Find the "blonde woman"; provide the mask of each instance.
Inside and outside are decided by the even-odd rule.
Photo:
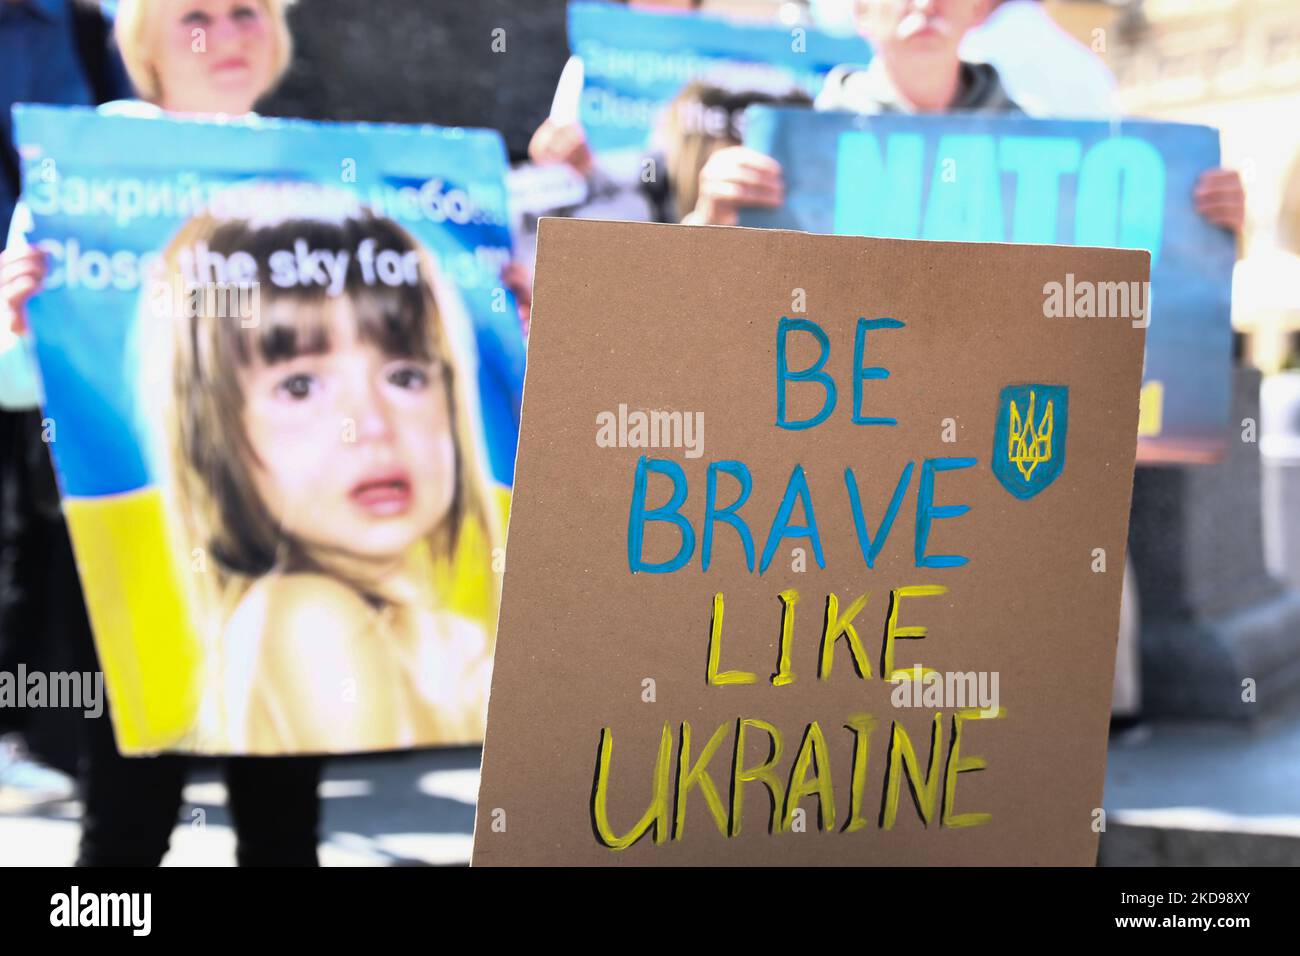
[[[120,0],[114,34],[140,100],[106,106],[142,115],[170,113],[245,115],[275,85],[289,64],[291,49],[285,13],[289,0]],[[79,865],[157,865],[165,854],[178,815],[188,760],[176,756],[124,759],[117,752],[108,719],[85,720],[79,773],[83,804]],[[231,758],[224,765],[230,812],[238,840],[235,854],[240,865],[316,865],[320,808],[316,792],[323,764],[318,758]],[[0,303],[14,329],[24,331],[26,302],[43,283],[46,263],[20,240],[29,218],[19,210],[0,267]],[[40,401],[39,381],[31,365],[0,361],[7,374],[2,389],[11,403],[33,405]]]
[[[100,108],[104,112],[142,115],[191,114],[245,115],[280,81],[290,62],[293,50],[285,12],[294,0],[120,0],[114,26],[114,38],[139,100],[111,102]],[[25,332],[25,305],[44,281],[45,265],[42,254],[22,239],[30,227],[29,217],[21,207],[14,217],[0,266],[0,322],[7,321],[17,333]],[[33,371],[6,360],[3,366],[7,380],[0,383],[0,392],[9,407],[38,404],[41,392]]]
[[[113,32],[131,80],[142,99],[172,113],[245,114],[279,81],[291,61],[292,43],[284,12],[291,0],[121,0]]]

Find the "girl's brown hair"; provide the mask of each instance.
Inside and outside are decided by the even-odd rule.
[[[176,523],[185,530],[185,556],[202,547],[209,570],[208,596],[218,602],[208,610],[229,609],[251,580],[273,571],[322,570],[308,548],[283,530],[258,493],[248,466],[257,459],[243,424],[244,399],[237,369],[258,362],[272,362],[329,349],[328,292],[323,286],[295,284],[282,288],[269,281],[271,254],[304,241],[311,250],[348,251],[348,266],[343,291],[353,306],[360,337],[391,356],[441,363],[451,416],[456,462],[455,487],[450,512],[429,537],[432,558],[452,561],[462,532],[472,523],[489,549],[498,538],[494,511],[487,497],[466,369],[434,291],[432,262],[412,237],[395,222],[358,208],[346,213],[294,214],[274,221],[197,215],[183,226],[162,255],[163,275],[173,289],[186,288],[186,295],[172,296],[163,334],[154,337],[146,324],[157,319],[146,313],[141,334],[154,342],[153,409],[163,412],[166,424],[155,452]],[[191,269],[200,249],[207,262],[227,262],[240,252],[257,264],[256,314],[231,314],[231,302],[245,302],[228,283],[218,296]],[[369,239],[375,249],[416,255],[419,281],[390,285],[363,275],[356,252]],[[294,308],[271,308],[287,300]],[[350,582],[365,594],[365,582]]]

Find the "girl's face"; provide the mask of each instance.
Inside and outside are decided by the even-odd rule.
[[[251,110],[257,99],[268,90],[273,80],[274,42],[271,18],[260,0],[159,0],[159,21],[153,25],[153,65],[161,91],[159,106],[174,112],[245,114]]]
[[[445,367],[442,363],[387,356],[379,347],[359,338],[353,303],[345,295],[326,304],[329,349],[268,363],[258,360],[239,371],[245,403],[243,423],[256,457],[251,469],[261,500],[284,531],[313,550],[318,558],[384,563],[400,560],[412,545],[436,529],[449,513],[456,486],[456,454]],[[263,319],[275,321],[274,310],[301,308],[290,300],[280,300]]]

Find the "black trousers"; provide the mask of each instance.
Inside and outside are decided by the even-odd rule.
[[[125,758],[118,753],[107,714],[97,719],[82,719],[84,730],[78,777],[84,806],[78,866],[158,866],[166,852],[182,804],[182,791],[188,772],[199,759],[177,755]],[[221,760],[232,824],[237,838],[236,859],[239,866],[317,866],[317,849],[320,812],[318,789],[324,760],[317,757],[235,757]]]
[[[41,440],[40,412],[0,410],[0,669],[12,673],[22,664],[30,670],[55,670],[59,647],[42,632],[48,630],[62,634],[61,622],[38,620],[38,615],[48,612],[60,614],[67,602],[50,600],[53,589],[45,579],[51,535],[50,524],[59,520],[58,494],[47,452]],[[0,708],[0,733],[25,729],[31,718],[31,712],[22,708]]]
[[[92,671],[100,669],[47,448],[41,439],[40,412],[0,412],[0,669],[12,670],[21,662],[30,669]],[[198,759],[172,755],[150,758],[124,758],[117,752],[106,703],[98,719],[81,716],[57,725],[59,740],[70,753],[68,767],[75,763],[84,809],[78,865],[157,865],[165,855],[180,811],[185,778]],[[223,768],[240,865],[316,865],[320,815],[318,788],[324,762],[314,756],[224,759]],[[17,728],[30,732],[30,710],[0,708],[0,733]]]
[[[78,866],[157,866],[167,852],[182,802],[182,790],[189,771],[203,759],[178,755],[127,758],[119,755],[106,703],[99,718],[79,717],[78,782],[84,808]],[[221,760],[228,797],[228,807],[237,842],[236,859],[239,866],[316,866],[320,812],[318,789],[323,767],[322,757],[289,757],[234,757]],[[85,611],[66,529],[60,525],[58,532],[62,545],[49,571],[65,582],[79,615],[79,626],[68,629],[80,652],[78,670],[99,670],[99,664]]]

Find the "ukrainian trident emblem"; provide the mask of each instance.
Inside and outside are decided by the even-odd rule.
[[[1006,386],[1000,394],[992,460],[994,474],[1005,489],[1017,498],[1026,499],[1034,496],[1053,482],[1063,472],[1068,420],[1068,386],[1033,384]]]

